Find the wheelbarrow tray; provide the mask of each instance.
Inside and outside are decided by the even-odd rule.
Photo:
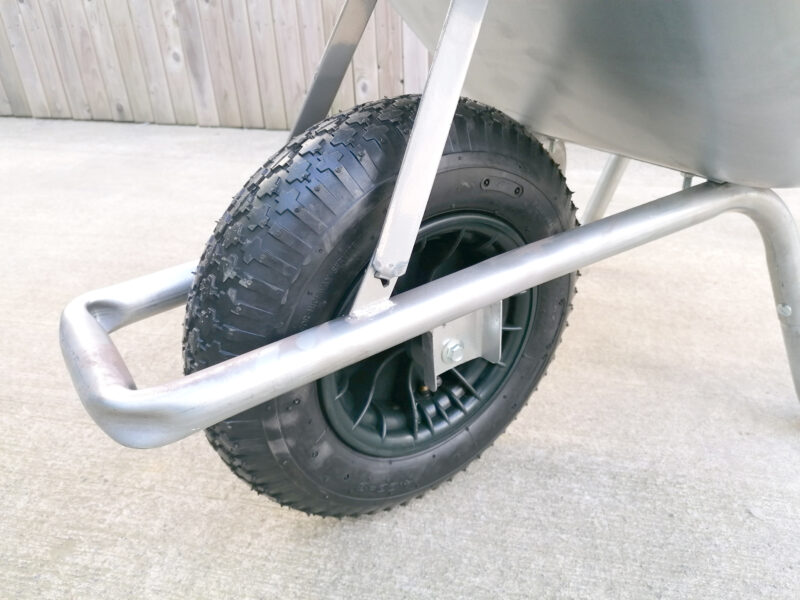
[[[784,0],[756,3],[749,0],[692,0],[631,2],[624,0],[501,0],[489,3],[465,85],[466,94],[502,110],[537,132],[712,179],[759,187],[800,186],[800,3]],[[448,6],[448,0],[392,0],[392,4],[428,48],[434,50]]]

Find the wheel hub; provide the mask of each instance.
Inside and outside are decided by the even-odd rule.
[[[319,385],[321,403],[332,428],[345,443],[369,455],[391,457],[411,455],[439,443],[463,430],[495,397],[520,355],[535,315],[537,291],[533,288],[502,302],[502,354],[496,364],[483,358],[464,360],[464,343],[458,339],[446,340],[442,346],[430,349],[441,354],[441,360],[454,366],[435,378],[436,386],[426,385],[426,370],[419,353],[419,339],[406,342],[320,380]],[[492,215],[476,212],[454,212],[435,217],[422,224],[406,274],[398,282],[394,293],[400,293],[525,244],[524,239],[510,224]],[[340,312],[345,313],[353,299],[357,286],[356,281],[340,307]]]

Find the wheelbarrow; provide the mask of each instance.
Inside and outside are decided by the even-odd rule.
[[[226,464],[256,490],[298,510],[325,515],[353,515],[388,508],[422,494],[464,468],[508,426],[539,382],[558,344],[569,313],[578,269],[734,210],[752,218],[762,234],[779,318],[796,389],[800,390],[800,239],[790,211],[770,188],[800,185],[800,34],[800,5],[790,1],[676,2],[473,0],[392,1],[406,22],[435,53],[424,93],[367,103],[326,118],[376,0],[349,0],[343,7],[289,141],[244,185],[220,220],[201,259],[80,296],[65,308],[59,328],[63,355],[84,406],[105,433],[126,446],[146,448],[168,444],[203,429]],[[109,336],[113,330],[186,302],[183,379],[139,390]],[[602,219],[628,159],[647,161],[708,181]],[[612,152],[580,226],[559,164],[563,140]]]

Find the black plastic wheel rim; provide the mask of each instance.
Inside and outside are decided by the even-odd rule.
[[[522,353],[535,317],[537,295],[535,287],[503,301],[502,360],[496,364],[478,358],[443,373],[437,391],[431,392],[423,384],[422,369],[411,356],[411,342],[399,345],[320,380],[318,385],[322,407],[332,428],[343,441],[355,449],[369,455],[383,457],[400,457],[418,453],[442,442],[465,428],[494,400]],[[422,224],[406,274],[396,283],[395,295],[525,244],[524,239],[511,225],[495,216],[477,212],[455,212],[441,215]],[[356,288],[355,283],[342,305],[340,313],[352,303]]]

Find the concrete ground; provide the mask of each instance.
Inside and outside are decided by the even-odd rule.
[[[138,451],[117,446],[92,423],[74,394],[58,349],[57,322],[61,307],[79,293],[195,258],[234,191],[284,140],[283,133],[111,124],[0,119],[0,274],[0,331],[5,349],[0,369],[0,598],[498,598],[796,598],[800,596],[800,408],[791,385],[758,234],[746,217],[730,215],[585,269],[564,344],[535,396],[508,432],[463,475],[412,504],[377,516],[340,520],[309,517],[257,496],[232,476],[200,434],[158,450]],[[145,385],[180,376],[181,312],[174,310],[115,335],[140,384]],[[678,174],[635,163],[624,179],[612,212],[679,189]],[[571,147],[567,175],[579,206],[585,201],[603,163],[603,154]],[[800,213],[800,190],[785,190],[785,199]]]

